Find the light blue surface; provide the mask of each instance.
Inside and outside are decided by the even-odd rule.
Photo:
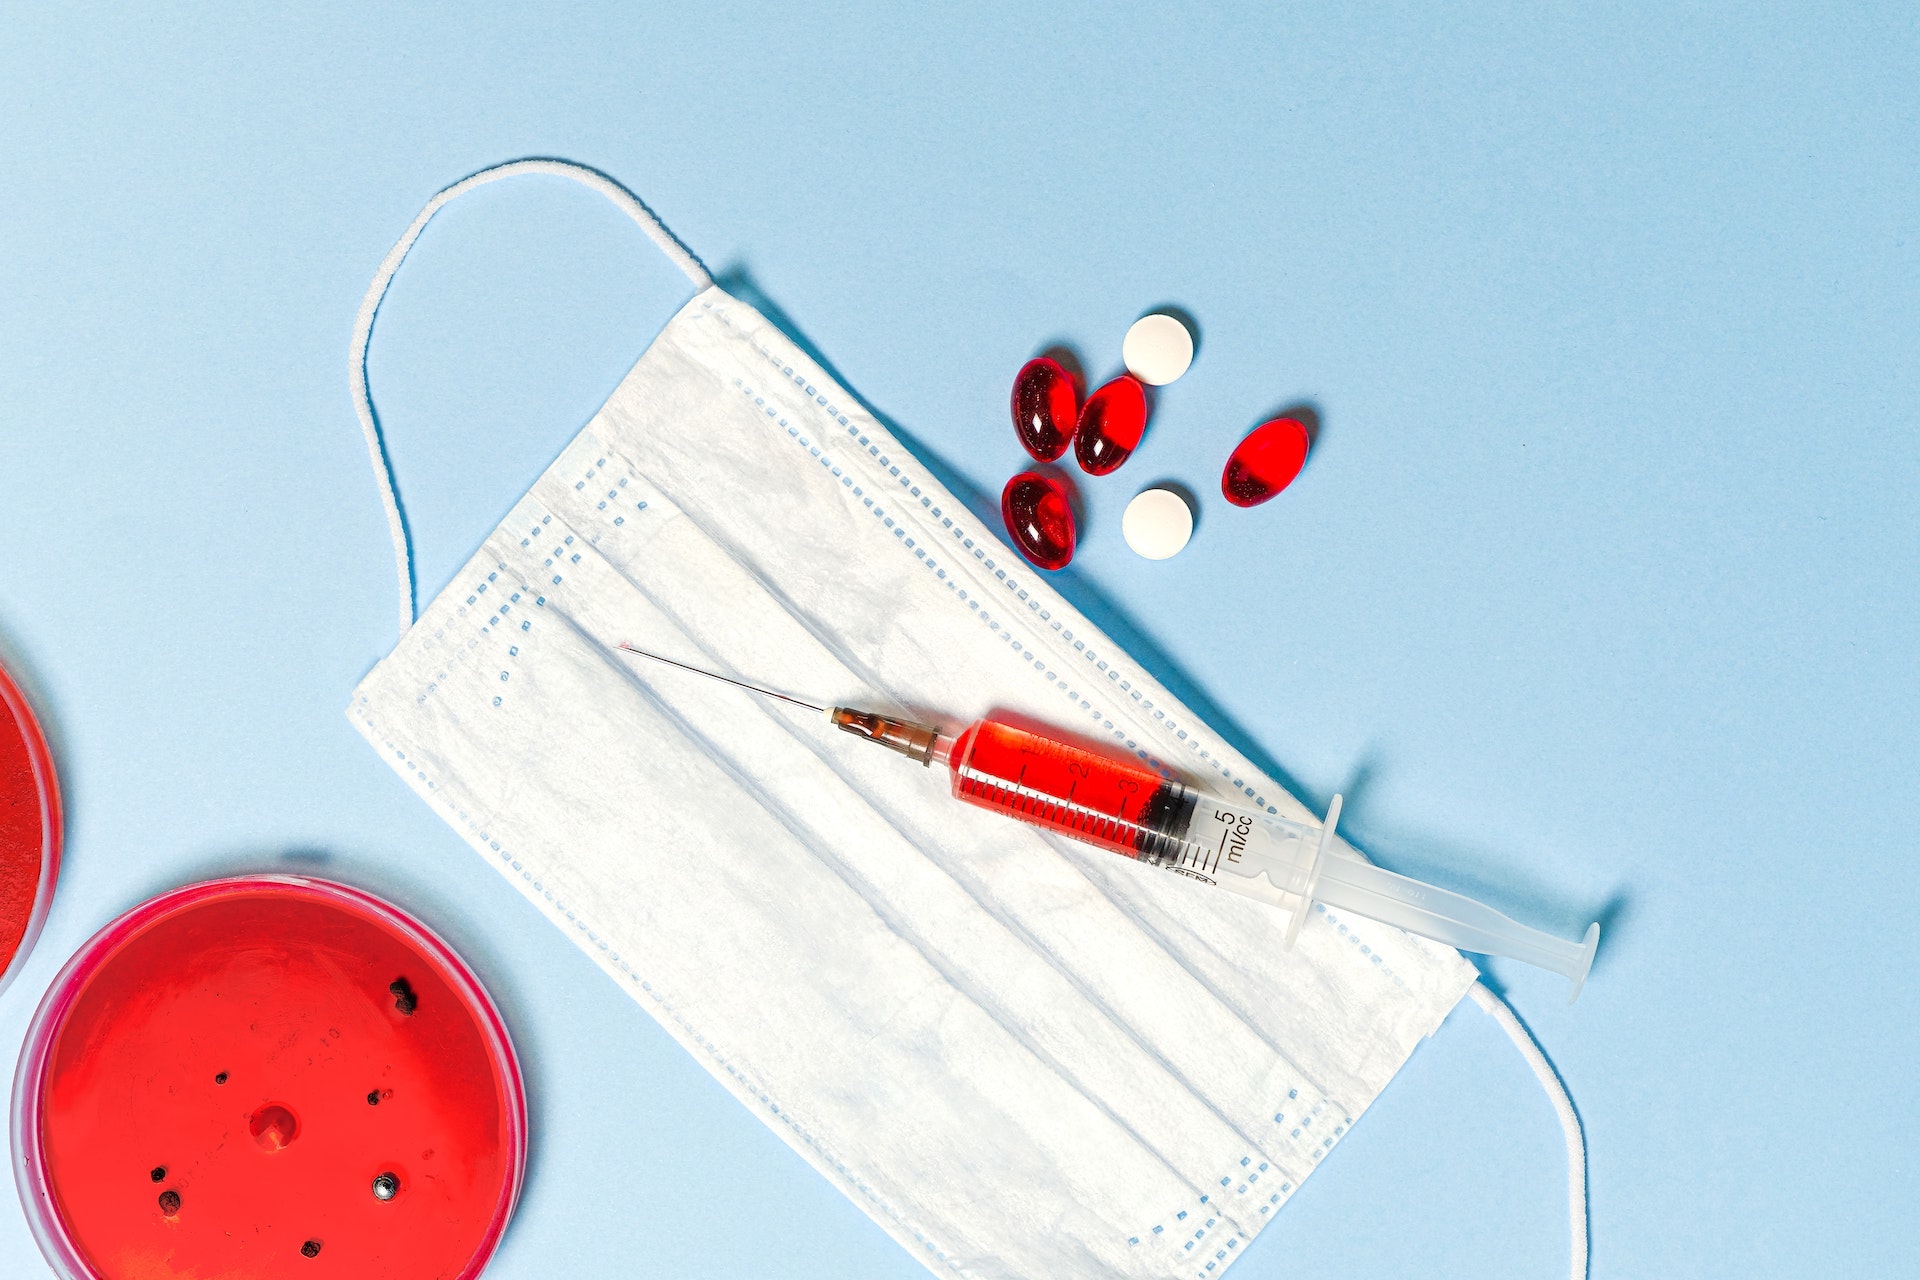
[[[1557,978],[1491,965],[1568,1079],[1591,1141],[1595,1276],[1893,1274],[1920,1248],[1914,1107],[1920,522],[1920,35],[1910,6],[1649,13],[1177,12],[1164,5],[1035,17],[1027,4],[904,16],[883,5],[498,10],[190,5],[184,14],[9,3],[0,10],[0,640],[47,713],[71,807],[69,861],[46,937],[0,1011],[6,1056],[59,963],[110,916],[159,889],[225,869],[300,865],[387,891],[471,956],[506,1009],[531,1077],[535,1148],[525,1200],[492,1275],[914,1276],[921,1268],[750,1116],[405,789],[341,715],[350,688],[393,641],[389,551],[346,389],[351,315],[379,258],[433,190],[493,161],[540,153],[592,162],[638,190],[717,274],[776,303],[802,338],[964,487],[991,496],[1022,460],[1005,415],[1010,376],[1032,351],[1064,338],[1102,375],[1141,310],[1177,302],[1201,324],[1200,355],[1123,471],[1082,485],[1090,513],[1064,590],[1318,805],[1344,789],[1349,833],[1390,867],[1473,891],[1568,936],[1597,914],[1608,929],[1589,989],[1570,1011]],[[442,214],[400,276],[375,333],[373,379],[429,597],[597,406],[687,292],[679,276],[611,206],[556,179],[495,185]],[[1564,1274],[1563,1157],[1548,1104],[1489,1021],[1463,1006],[1234,1270],[1235,1277]],[[1248,513],[1217,495],[1226,450],[1270,409],[1304,400],[1324,417],[1316,453],[1292,491]],[[1124,550],[1118,513],[1138,487],[1171,477],[1200,495],[1190,550],[1154,565]],[[24,1220],[0,1202],[0,1275],[41,1273]]]

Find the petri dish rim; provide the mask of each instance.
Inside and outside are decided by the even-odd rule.
[[[509,1147],[508,1176],[486,1231],[458,1280],[480,1276],[500,1244],[522,1191],[528,1145],[528,1126],[524,1082],[508,1029],[487,991],[457,953],[424,924],[374,894],[337,882],[292,874],[258,873],[199,882],[170,890],[135,906],[102,928],[75,952],[50,986],[29,1027],[16,1073],[11,1104],[11,1144],[15,1179],[23,1209],[43,1256],[62,1280],[113,1280],[91,1266],[67,1230],[47,1175],[41,1128],[43,1082],[57,1034],[92,977],[133,938],[173,915],[209,901],[250,892],[286,893],[372,915],[401,935],[441,968],[450,986],[465,997],[477,1020],[505,1093],[505,1133]]]
[[[0,972],[0,993],[4,993],[22,970],[46,923],[58,878],[62,839],[62,812],[59,786],[50,748],[38,720],[24,694],[3,663],[0,663],[0,698],[22,738],[39,799],[41,826],[41,860],[35,900],[17,947]]]

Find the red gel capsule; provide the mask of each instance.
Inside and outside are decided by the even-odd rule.
[[[1102,386],[1091,395],[1081,410],[1074,439],[1075,455],[1082,469],[1093,475],[1104,475],[1116,470],[1140,443],[1149,413],[1143,384],[1130,375],[1123,374]]]
[[[1079,410],[1078,393],[1074,380],[1058,362],[1045,356],[1028,361],[1017,374],[1011,393],[1011,412],[1016,431],[1024,448],[1037,460],[1050,463],[1061,457],[1073,439]]]
[[[1223,471],[1222,492],[1229,502],[1242,507],[1257,505],[1275,496],[1290,484],[1303,467],[1310,445],[1309,433],[1304,424],[1293,418],[1280,418],[1266,422],[1249,433],[1232,452]]]
[[[1060,570],[1071,561],[1076,545],[1075,523],[1070,505],[1060,485],[1030,470],[1014,476],[1003,490],[1001,506],[1004,524],[1013,543],[1027,559],[1043,570]]]

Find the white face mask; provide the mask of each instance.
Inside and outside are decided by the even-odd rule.
[[[417,792],[766,1123],[929,1268],[979,1276],[1215,1276],[1238,1256],[1468,989],[1476,974],[1456,953],[1371,922],[1315,916],[1286,953],[1280,913],[953,803],[940,773],[846,742],[817,716],[617,654],[620,641],[811,696],[956,722],[994,710],[1028,716],[1168,765],[1206,788],[1311,821],[1312,815],[1188,712],[976,520],[840,387],[757,312],[724,294],[633,198],[600,176],[547,161],[490,169],[436,197],[383,264],[356,329],[355,377],[375,468],[385,473],[364,386],[365,342],[384,286],[431,213],[470,186],[529,169],[584,179],[622,203],[699,287],[598,413],[412,627],[404,537],[389,489],[405,635],[356,692],[349,717]]]

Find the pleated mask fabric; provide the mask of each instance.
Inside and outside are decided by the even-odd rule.
[[[935,1273],[982,1277],[1213,1277],[1239,1256],[1475,981],[1459,954],[1384,926],[1315,909],[1292,952],[1280,949],[1286,914],[954,802],[944,773],[852,741],[809,712],[620,654],[620,642],[811,697],[956,725],[990,712],[1033,719],[1289,818],[1314,816],[1199,720],[1004,545],[841,386],[757,311],[704,280],[699,287],[596,414],[354,692],[349,719],[416,792],[754,1113]],[[435,204],[389,257],[388,278]]]

